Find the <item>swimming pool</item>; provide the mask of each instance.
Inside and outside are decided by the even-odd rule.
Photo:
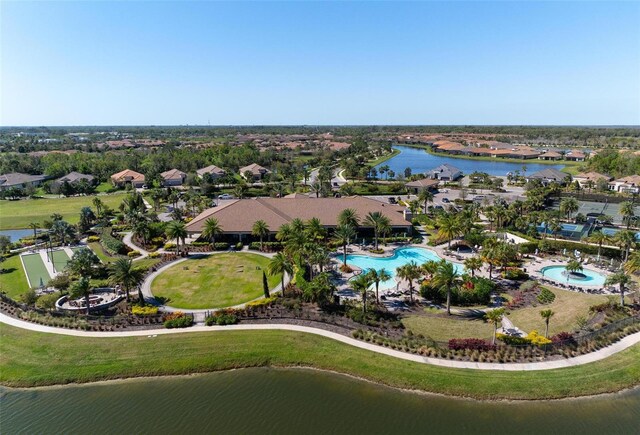
[[[598,272],[585,268],[580,272],[585,276],[582,278],[575,278],[571,276],[567,277],[565,266],[548,266],[541,269],[542,276],[561,283],[576,285],[603,286],[606,280],[606,276]]]
[[[392,256],[386,257],[377,257],[366,255],[354,255],[356,254],[347,255],[347,264],[355,266],[363,270],[372,269],[379,270],[384,268],[393,278],[380,283],[380,289],[385,289],[393,287],[396,285],[395,277],[397,268],[413,261],[420,266],[430,260],[438,261],[442,259],[434,252],[428,249],[413,247],[396,248]],[[462,264],[453,263],[459,273],[463,273],[464,269]]]

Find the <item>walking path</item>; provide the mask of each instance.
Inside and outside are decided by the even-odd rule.
[[[358,340],[332,332],[312,327],[284,324],[265,324],[217,326],[198,326],[182,329],[166,329],[111,332],[96,332],[73,330],[51,327],[32,323],[10,317],[0,312],[0,322],[16,327],[38,332],[59,334],[69,336],[102,338],[148,336],[153,337],[158,335],[191,333],[196,332],[214,332],[254,330],[284,330],[314,334],[335,340],[352,346],[401,359],[420,363],[452,368],[506,371],[525,371],[558,369],[586,364],[604,359],[630,347],[640,342],[640,332],[630,335],[607,347],[591,353],[572,358],[528,363],[486,363],[448,360],[425,357],[394,350]]]
[[[133,250],[140,252],[141,255],[136,258],[139,259],[144,258],[149,255],[149,251],[147,251],[144,249],[136,245],[132,242],[133,233],[131,232],[127,232],[124,236],[122,241],[126,245]]]

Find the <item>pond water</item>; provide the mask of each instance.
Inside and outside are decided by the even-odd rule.
[[[413,174],[419,173],[423,173],[445,163],[452,165],[459,169],[466,175],[475,171],[484,172],[494,176],[506,176],[508,172],[520,171],[522,173],[523,164],[500,161],[500,158],[495,161],[475,160],[449,157],[444,155],[435,155],[428,153],[423,149],[403,146],[392,147],[401,151],[401,153],[377,166],[378,170],[381,165],[386,165],[397,174],[403,174],[406,167],[410,167]],[[560,170],[565,166],[561,164],[539,164],[537,160],[533,159],[526,163],[527,175],[545,169],[552,168]]]
[[[373,433],[438,433],[599,434],[636,433],[640,416],[640,389],[614,396],[562,401],[514,402],[482,402],[405,392],[329,373],[298,369],[270,369],[260,368],[182,377],[138,379],[119,382],[27,390],[0,389],[2,433],[59,433],[72,434],[129,433],[133,434],[180,433],[258,434]]]
[[[378,270],[384,269],[391,275],[391,279],[380,283],[379,288],[384,289],[395,287],[396,283],[395,277],[397,268],[413,261],[420,266],[429,260],[440,261],[441,259],[436,253],[428,249],[411,247],[400,248],[395,250],[392,256],[385,257],[381,257],[365,255],[347,255],[347,264],[356,266],[363,270],[372,269]],[[464,267],[460,264],[453,263],[456,269],[459,273],[463,273]]]
[[[6,230],[0,231],[0,235],[9,237],[11,242],[15,242],[24,237],[33,236],[33,230],[31,229],[18,229],[16,230]]]

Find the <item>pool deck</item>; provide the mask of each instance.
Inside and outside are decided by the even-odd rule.
[[[613,289],[613,286],[601,285],[591,285],[576,283],[570,283],[558,281],[543,275],[542,271],[545,267],[564,266],[568,263],[569,259],[547,258],[543,258],[533,257],[534,259],[526,263],[527,272],[533,277],[539,280],[545,280],[557,283],[560,287],[565,288],[569,286],[581,288],[587,290],[599,290],[604,289],[606,295],[613,293],[609,288]],[[605,276],[609,276],[610,272],[593,264],[588,263],[584,265],[584,269],[596,272]]]

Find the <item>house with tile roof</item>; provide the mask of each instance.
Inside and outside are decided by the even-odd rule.
[[[142,174],[135,171],[128,169],[119,172],[112,175],[110,178],[114,186],[124,187],[128,184],[136,188],[141,188],[145,183],[145,176]]]
[[[239,170],[240,175],[248,181],[258,181],[263,179],[266,175],[271,173],[271,171],[264,167],[255,163],[241,168]],[[251,172],[252,180],[247,180],[247,174]]]
[[[36,187],[40,185],[47,177],[44,175],[33,175],[21,173],[8,173],[0,175],[0,190],[7,190],[11,188],[16,188],[23,189],[29,187]]]
[[[198,177],[202,178],[206,175],[204,174],[209,174],[213,180],[223,177],[226,173],[227,172],[223,169],[215,165],[211,165],[204,168],[198,169],[196,173]]]
[[[188,174],[175,168],[164,172],[163,171],[160,175],[162,179],[162,187],[177,186],[181,186],[184,182]]]

